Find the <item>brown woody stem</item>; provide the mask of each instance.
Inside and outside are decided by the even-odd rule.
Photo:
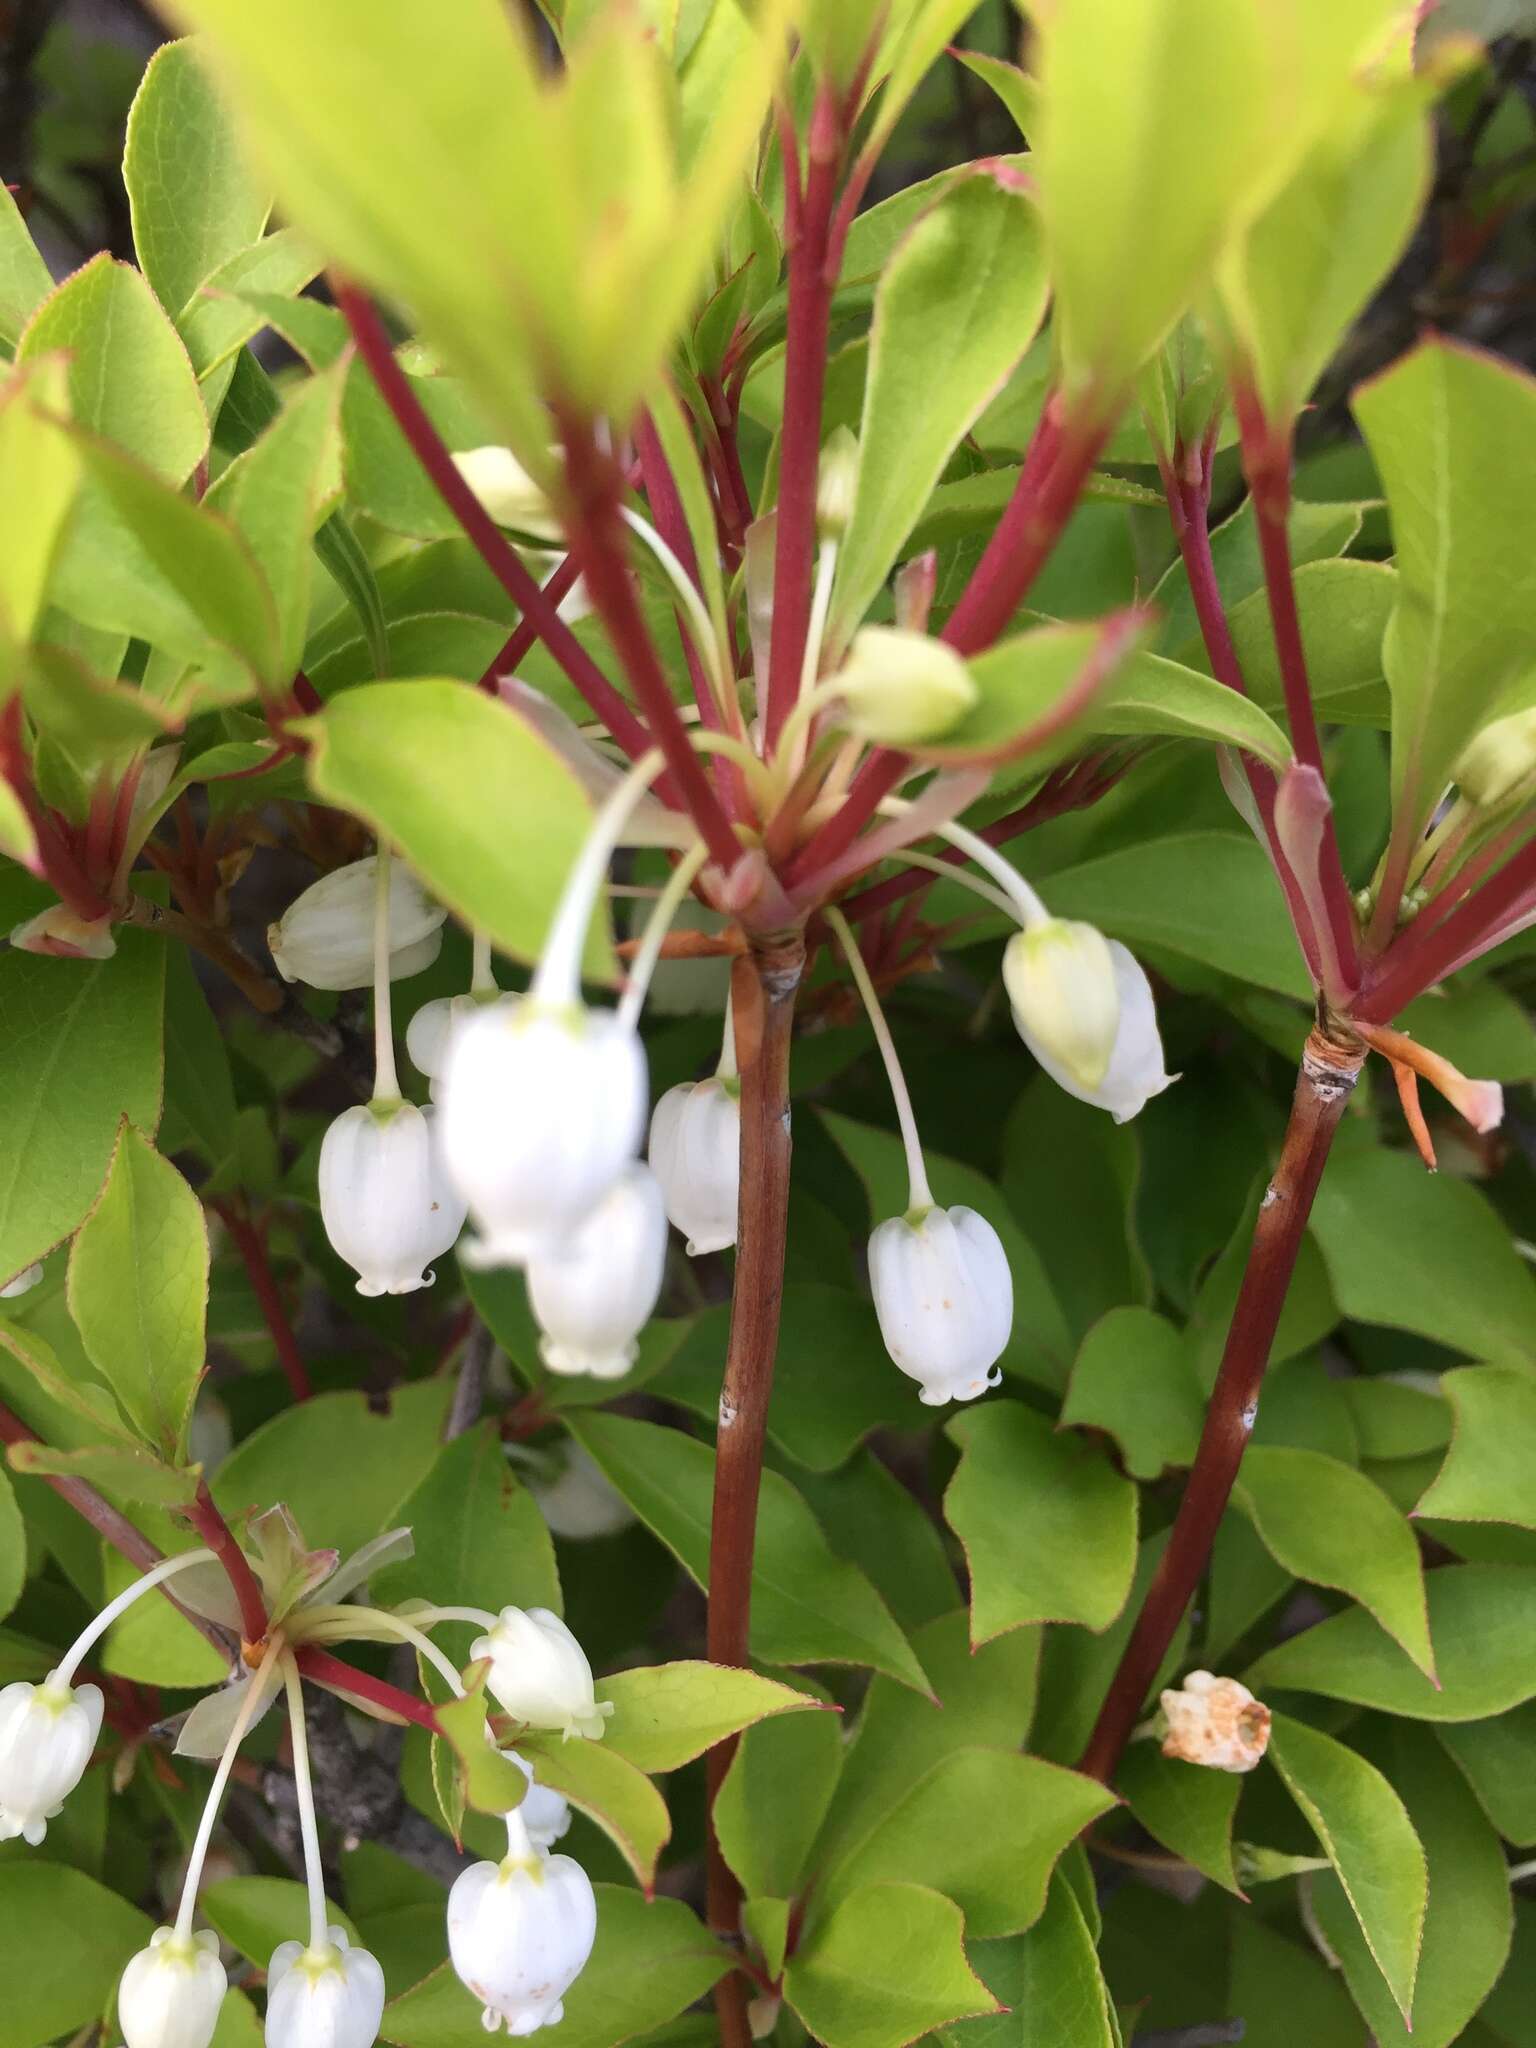
[[[1262,1382],[1311,1208],[1331,1144],[1366,1053],[1362,1044],[1342,1044],[1314,1028],[1304,1054],[1279,1161],[1262,1203],[1198,1450],[1166,1548],[1113,1679],[1079,1768],[1106,1783],[1111,1779],[1183,1615],[1204,1572],[1255,1421]]]
[[[760,944],[733,969],[733,1000],[741,1083],[740,1197],[731,1326],[719,1410],[709,1576],[708,1655],[712,1662],[738,1666],[749,1664],[750,1605],[757,1510],[782,1296],[790,1173],[789,1056],[794,1006],[804,964],[804,937],[797,931]],[[718,1939],[739,1950],[741,1891],[711,1829],[708,1853],[707,1921]],[[745,1979],[735,1970],[715,1988],[723,2048],[750,2048]],[[736,1746],[732,1739],[710,1750],[706,1766],[711,1811]]]

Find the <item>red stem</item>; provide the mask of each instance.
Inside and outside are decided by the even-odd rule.
[[[314,1392],[297,1339],[275,1280],[267,1250],[266,1231],[238,1201],[214,1204],[241,1256],[287,1382],[296,1401],[306,1401]]]
[[[428,1704],[383,1680],[378,1679],[313,1645],[301,1645],[294,1651],[295,1661],[301,1673],[328,1687],[341,1689],[360,1699],[365,1699],[433,1733],[441,1733],[435,1712]]]
[[[816,548],[816,505],[829,323],[835,273],[829,275],[829,244],[841,149],[841,131],[836,97],[825,85],[818,93],[809,124],[805,189],[788,255],[789,282],[785,360],[785,394],[781,436],[769,673],[765,718],[767,751],[771,751],[796,700],[810,617]]]
[[[641,413],[635,427],[635,440],[646,498],[656,530],[677,556],[695,588],[699,588],[698,560],[677,486],[649,411]],[[692,626],[677,606],[676,613],[695,702],[704,726],[723,731],[723,720],[701,660],[708,650],[694,648]]]
[[[1478,941],[1494,933],[1536,887],[1536,845],[1533,841],[1516,854],[1496,874],[1459,903],[1434,929],[1421,934],[1417,922],[1410,924],[1382,957],[1380,974],[1354,1006],[1365,1021],[1384,1023],[1478,950]]]
[[[594,604],[605,625],[639,703],[645,711],[655,743],[661,747],[686,806],[705,841],[712,859],[728,874],[742,851],[680,717],[626,567],[624,528],[618,514],[620,477],[610,458],[600,452],[585,422],[566,424],[567,481],[574,504],[572,544]]]
[[[784,876],[785,888],[800,888],[822,868],[828,867],[849,849],[861,830],[875,814],[881,801],[894,790],[912,766],[908,755],[879,747],[866,756],[854,777],[842,806],[812,837],[793,859]]]
[[[515,674],[518,666],[540,638],[539,630],[532,620],[525,614],[479,679],[476,687],[489,694],[496,694],[499,678]],[[542,586],[546,598],[557,608],[579,579],[579,567],[573,555],[567,553]]]
[[[631,758],[637,758],[650,742],[643,726],[557,612],[556,603],[541,587],[467,485],[397,361],[373,302],[359,289],[338,279],[332,281],[336,303],[348,322],[358,348],[398,426],[429,477],[493,573],[596,714]]]
[[[1307,1222],[1333,1138],[1364,1057],[1364,1046],[1346,1052],[1314,1030],[1308,1040],[1277,1168],[1263,1200],[1198,1449],[1165,1550],[1116,1671],[1079,1769],[1104,1782],[1111,1779],[1184,1613],[1205,1569],[1256,1418],[1261,1384]]]
[[[228,1577],[239,1606],[243,1636],[248,1645],[257,1645],[265,1639],[268,1621],[264,1598],[253,1570],[212,1498],[205,1480],[200,1480],[194,1502],[180,1511],[215,1554]]]

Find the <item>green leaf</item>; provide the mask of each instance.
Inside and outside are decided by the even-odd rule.
[[[463,1696],[440,1703],[436,1710],[437,1726],[456,1757],[462,1798],[475,1812],[502,1815],[520,1804],[527,1790],[527,1782],[519,1768],[487,1739],[487,1704],[484,1687],[490,1660],[484,1660],[471,1668],[476,1680]]]
[[[760,1500],[752,1602],[752,1648],[763,1660],[777,1664],[834,1662],[866,1665],[922,1688],[923,1673],[906,1639],[862,1572],[834,1555],[805,1503],[785,1479],[765,1472]],[[707,1586],[714,1457],[707,1447],[673,1429],[591,1411],[567,1418],[573,1433],[636,1512],[701,1586]]]
[[[1481,1720],[1536,1696],[1536,1570],[1499,1564],[1464,1564],[1438,1568],[1426,1576],[1431,1641],[1435,1647],[1439,1687],[1432,1684],[1364,1609],[1352,1608],[1319,1623],[1267,1651],[1243,1677],[1257,1693],[1276,1688],[1316,1693],[1416,1719],[1435,1721]]]
[[[1233,1823],[1242,1784],[1241,1776],[1162,1756],[1153,1741],[1132,1742],[1115,1773],[1115,1787],[1139,1823],[1169,1850],[1239,1898],[1245,1897],[1233,1865]]]
[[[1172,1324],[1149,1310],[1129,1305],[1109,1311],[1090,1329],[1078,1353],[1061,1410],[1060,1423],[1100,1429],[1113,1436],[1120,1448],[1128,1474],[1135,1479],[1156,1480],[1167,1467],[1187,1467],[1192,1463],[1203,1419],[1202,1391],[1187,1358],[1184,1342]]]
[[[258,240],[270,210],[270,199],[252,180],[244,153],[238,149],[228,110],[216,94],[195,42],[186,40],[162,46],[150,59],[128,114],[123,161],[135,246],[144,274],[164,309],[178,321],[200,286],[231,258]]]
[[[27,1551],[26,1528],[8,1477],[0,1470],[0,1619],[10,1613],[20,1598],[26,1577]]]
[[[1088,710],[1086,728],[1110,736],[1195,738],[1236,746],[1280,771],[1290,764],[1291,749],[1284,733],[1259,703],[1175,661],[1142,651],[1111,682]]]
[[[1041,1259],[1006,1207],[993,1182],[972,1167],[925,1150],[925,1161],[936,1203],[946,1206],[965,1205],[982,1214],[997,1232],[1007,1256],[1014,1287],[1014,1317],[1011,1337],[998,1362],[1005,1372],[1054,1390],[1064,1384],[1074,1348]],[[859,1123],[838,1113],[822,1111],[823,1122],[869,1191],[872,1223],[905,1212],[908,1197],[904,1149],[896,1133]]]
[[[34,1857],[0,1866],[0,1976],[7,1990],[0,2012],[0,2048],[38,2048],[99,2020],[117,1977],[133,1953],[146,1944],[152,1926],[148,1918],[115,1893],[82,1872]]]
[[[770,1410],[770,1434],[791,1460],[818,1473],[841,1467],[866,1436],[883,1425],[919,1427],[922,1413],[914,1384],[897,1371],[885,1349],[872,1304],[847,1290],[813,1282],[786,1286],[775,1370],[775,1399]],[[661,1373],[648,1383],[653,1393],[682,1403],[709,1421],[716,1418],[730,1310],[726,1304],[702,1312]],[[836,1372],[826,1370],[829,1357],[837,1360]]]
[[[1368,1609],[1432,1681],[1435,1670],[1418,1544],[1407,1522],[1377,1485],[1344,1463],[1311,1450],[1252,1445],[1244,1459],[1237,1482],[1238,1496],[1274,1557],[1293,1576],[1342,1591]]]
[[[131,1123],[124,1121],[100,1196],[74,1239],[68,1270],[68,1304],[89,1356],[147,1442],[174,1460],[182,1454],[193,1401],[204,1369],[209,1260],[208,1237],[201,1205],[182,1176]]]
[[[1384,683],[1383,640],[1398,593],[1396,572],[1389,564],[1345,558],[1314,561],[1297,569],[1293,582],[1313,698],[1321,717],[1333,723],[1385,726],[1390,719],[1390,701]],[[1283,707],[1283,685],[1264,592],[1260,589],[1243,599],[1228,614],[1234,647],[1253,702],[1273,714]]]
[[[40,302],[53,290],[53,279],[22,218],[8,185],[0,185],[0,346],[12,353],[26,324]]]
[[[338,376],[330,372],[299,385],[275,421],[247,451],[230,464],[207,495],[208,508],[223,515],[243,535],[273,597],[278,617],[277,673],[287,676],[300,664],[308,624],[315,530],[342,488],[339,467],[339,409],[341,388]]]
[[[1099,1631],[1115,1620],[1129,1593],[1136,1562],[1137,1495],[1135,1487],[1088,1444],[1055,1433],[1047,1422],[1020,1403],[992,1398],[953,1417],[945,1432],[961,1448],[961,1461],[944,1497],[945,1518],[965,1548],[971,1579],[971,1635],[978,1645],[1007,1630],[1041,1621],[1068,1621]]]
[[[1027,138],[1039,115],[1039,94],[1035,83],[1018,65],[983,52],[956,47],[951,54],[970,71],[991,88],[1013,119],[1022,137]]]
[[[946,2048],[1086,2048],[1122,2048],[1112,2001],[1100,1968],[1094,1935],[1075,1890],[1063,1871],[1052,1876],[1045,1913],[1026,1933],[1006,1940],[974,1944],[968,1950],[974,1966],[1006,2010],[995,2019],[937,2031],[936,2039]]]
[[[163,708],[138,688],[109,681],[92,674],[79,659],[57,647],[34,648],[22,681],[27,712],[41,732],[57,742],[80,769],[94,771],[97,766],[118,764],[145,745],[164,736],[170,722]]]
[[[925,761],[959,764],[1017,763],[1012,779],[1033,774],[1073,751],[1074,741],[1087,729],[1105,695],[1104,677],[1122,668],[1136,644],[1137,625],[1124,614],[1105,623],[1040,625],[1000,643],[969,661],[969,672],[978,694],[972,708],[940,737],[914,750]]]
[[[178,1124],[180,1136],[166,1148],[174,1152],[189,1142],[198,1147],[209,1165],[218,1165],[234,1148],[236,1108],[228,1050],[185,948],[177,947],[167,952],[165,993],[166,1115]]]
[[[302,290],[321,268],[321,260],[310,243],[286,227],[235,253],[209,276],[178,316],[178,325],[198,378],[215,391],[219,382],[214,373],[226,367],[231,381],[239,371],[231,359],[265,327],[278,324],[274,299],[286,309],[285,325],[298,320],[302,306],[340,318],[314,301],[290,299],[285,295]],[[219,418],[221,445],[229,423]]]
[[[429,1380],[395,1387],[387,1413],[378,1411],[358,1392],[320,1394],[273,1417],[242,1440],[210,1480],[215,1500],[227,1516],[285,1501],[311,1547],[336,1549],[345,1557],[388,1528],[398,1526],[400,1506],[424,1480],[435,1459],[450,1388],[443,1380]]]
[[[568,1741],[531,1731],[517,1736],[516,1749],[534,1768],[539,1783],[559,1793],[597,1822],[618,1848],[647,1894],[654,1888],[657,1861],[671,1834],[671,1822],[664,1799],[651,1781],[605,1742]]]
[[[1143,944],[1161,947],[1259,987],[1304,997],[1310,985],[1269,859],[1251,837],[1224,832],[1198,831],[1140,841],[1056,872],[1045,887],[1052,910],[1059,916],[1086,919],[1132,947]]]
[[[611,1702],[615,1709],[606,1729],[605,1746],[645,1773],[666,1773],[681,1767],[726,1738],[765,1719],[821,1707],[822,1703],[778,1681],[748,1670],[691,1660],[635,1667],[600,1680],[595,1691],[599,1702]],[[816,1712],[809,1719],[837,1728],[836,1715]]]
[[[648,1902],[632,1889],[602,1883],[596,1886],[597,1932],[591,1957],[564,2000],[560,2048],[611,2048],[660,2026],[704,1995],[728,1967],[727,1959],[683,1902],[665,1898]],[[479,2004],[445,1963],[422,1983],[385,2006],[380,2037],[398,2048],[469,2048],[481,2030]]]
[[[865,1449],[834,1475],[800,1474],[799,1486],[837,1553],[862,1566],[903,1627],[910,1630],[949,1612],[959,1596],[956,1577],[940,1530],[921,1503],[873,1452]]]
[[[914,1884],[879,1882],[843,1896],[786,1967],[784,1997],[811,2034],[827,2048],[897,2048],[948,2022],[997,2010],[996,2001],[967,1964],[962,1940],[963,1920],[959,1908],[933,1890]]]
[[[375,1600],[395,1605],[412,1598],[429,1598],[439,1605],[476,1606],[495,1612],[505,1605],[562,1610],[561,1590],[551,1538],[534,1500],[509,1463],[495,1424],[488,1420],[439,1448],[429,1471],[399,1508],[398,1522],[414,1531],[414,1555],[379,1572],[373,1587]]]
[[[8,1081],[0,1107],[0,1273],[12,1277],[75,1228],[102,1184],[123,1116],[145,1131],[158,1123],[161,1095],[161,1019],[164,945],[146,934],[122,929],[113,958],[101,961],[68,961],[12,951],[0,958],[0,1059]]]
[[[276,1947],[290,1939],[307,1940],[309,1923],[306,1885],[288,1878],[257,1875],[224,1878],[207,1885],[199,1894],[199,1908],[213,1928],[257,1968],[264,1971]],[[355,1924],[335,1902],[326,1898],[326,1923],[341,1927],[351,1943],[360,1939]]]
[[[1536,1704],[1527,1703],[1488,1720],[1439,1725],[1434,1732],[1462,1771],[1484,1811],[1505,1840],[1522,1847],[1536,1842]]]
[[[317,795],[352,810],[397,845],[426,885],[462,919],[518,958],[537,959],[556,896],[592,822],[589,801],[572,771],[513,710],[460,682],[435,679],[381,683],[343,692],[304,727],[312,743],[308,772]],[[610,973],[606,944],[588,967]],[[517,804],[508,809],[506,791],[517,790]]]
[[[45,1445],[22,1442],[11,1446],[7,1457],[17,1472],[76,1476],[122,1500],[144,1502],[171,1509],[188,1505],[196,1493],[198,1468],[177,1468],[143,1450],[112,1445],[89,1446],[73,1450],[57,1450]]]
[[[183,484],[209,449],[209,421],[185,347],[139,271],[102,253],[73,274],[37,308],[18,344],[18,362],[61,350],[68,355],[67,379],[71,417],[174,485]]]
[[[1048,283],[1037,211],[1011,175],[982,173],[960,179],[920,218],[887,264],[876,295],[861,427],[856,497],[838,566],[828,635],[833,647],[846,642],[878,594],[955,448],[1029,346],[1044,312]],[[945,365],[943,378],[933,376],[936,363]]]
[[[1210,532],[1211,554],[1223,602],[1230,616],[1239,612],[1253,621],[1252,641],[1257,644],[1260,618],[1268,620],[1261,550],[1251,498],[1245,496],[1237,511]],[[1355,501],[1313,503],[1299,498],[1291,503],[1286,531],[1293,567],[1298,576],[1307,565],[1343,556],[1359,537],[1366,505]],[[1162,650],[1191,665],[1203,666],[1208,658],[1182,558],[1175,559],[1154,588],[1151,601],[1165,619]],[[1278,680],[1277,662],[1271,645],[1266,661]],[[1283,692],[1272,701],[1283,704]]]
[[[1536,1529],[1536,1381],[1528,1371],[1490,1366],[1458,1369],[1445,1374],[1440,1382],[1455,1414],[1454,1435],[1443,1466],[1414,1513],[1449,1520],[1505,1522]]]
[[[1423,343],[1353,394],[1354,411],[1384,484],[1390,508],[1400,595],[1386,639],[1386,671],[1393,702],[1393,800],[1401,831],[1416,831],[1440,796],[1460,751],[1486,719],[1515,670],[1536,652],[1536,514],[1518,481],[1536,459],[1536,381],[1513,365],[1463,345],[1437,338]]]
[[[1429,1175],[1407,1153],[1362,1147],[1336,1155],[1325,1174],[1313,1208],[1312,1228],[1326,1260],[1340,1310],[1354,1320],[1414,1331],[1472,1357],[1512,1365],[1536,1363],[1536,1280],[1512,1247],[1506,1227],[1477,1188],[1446,1175]]]
[[[1409,2017],[1425,1922],[1428,1876],[1424,1851],[1400,1798],[1384,1776],[1356,1752],[1289,1716],[1274,1715],[1268,1754],[1329,1856],[1374,1960],[1399,2011]]]
[[[755,1944],[762,1958],[764,1968],[776,1979],[784,1969],[793,1904],[789,1899],[762,1896],[745,1899],[742,1909],[743,1928],[749,1940]]]
[[[1347,1378],[1342,1385],[1356,1431],[1361,1457],[1373,1460],[1394,1460],[1419,1457],[1445,1448],[1452,1430],[1451,1409],[1443,1394],[1382,1377]]]
[[[998,1750],[957,1749],[912,1783],[861,1839],[846,1838],[838,1854],[820,1865],[817,1903],[865,1886],[890,1881],[930,1883],[962,1908],[968,1932],[977,1937],[1000,1936],[1029,1927],[1044,1908],[1047,1884],[1059,1857],[1083,1829],[1115,1803],[1115,1796],[1098,1782],[1042,1760]]]
[[[714,1803],[711,1815],[722,1853],[748,1894],[792,1898],[801,1888],[806,1876],[810,1851],[833,1795],[841,1769],[844,1745],[840,1718],[832,1713],[782,1716],[745,1730]]]
[[[57,423],[68,409],[65,365],[55,356],[17,369],[0,395],[0,619],[14,643],[29,641],[43,608],[46,590],[77,488],[80,464],[75,446]]]
[[[1376,1733],[1375,1754],[1403,1800],[1427,1858],[1429,1894],[1409,2030],[1387,1996],[1336,1884],[1326,1877],[1315,1881],[1312,1905],[1326,1938],[1342,1960],[1346,1979],[1379,2048],[1443,2048],[1465,2038],[1463,2031],[1500,1974],[1509,1952],[1512,1929],[1510,1882],[1499,1840],[1454,1767],[1442,1754],[1429,1731],[1399,1724]]]
[[[66,1323],[65,1330],[73,1353],[68,1370],[51,1344],[39,1331],[0,1320],[0,1343],[27,1375],[47,1402],[46,1418],[52,1437],[80,1439],[83,1448],[98,1448],[104,1438],[118,1449],[131,1453],[140,1449],[136,1438],[126,1425],[112,1396],[92,1377],[74,1325]]]
[[[1310,2048],[1361,2048],[1360,2019],[1335,1970],[1331,1970],[1311,1947],[1278,1934],[1252,1913],[1240,1914],[1232,1922],[1230,2006],[1245,2024],[1244,2048],[1295,2048],[1300,2041]]]

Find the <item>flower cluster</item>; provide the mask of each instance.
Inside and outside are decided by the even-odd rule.
[[[243,1740],[281,1693],[286,1695],[309,1904],[309,1936],[279,1943],[267,1967],[266,2048],[372,2048],[382,2020],[386,1983],[378,1959],[328,1922],[302,1692],[304,1680],[340,1686],[352,1706],[370,1705],[364,1674],[312,1663],[322,1644],[358,1637],[409,1643],[462,1695],[465,1681],[427,1631],[454,1622],[479,1627],[471,1654],[504,1715],[529,1730],[601,1740],[611,1707],[596,1702],[592,1669],[574,1636],[550,1610],[409,1607],[398,1611],[344,1601],[379,1564],[409,1553],[409,1531],[395,1530],[342,1564],[334,1552],[308,1552],[284,1509],[253,1522],[247,1542],[269,1606],[265,1638],[245,1651],[255,1669],[192,1709],[177,1743],[181,1753],[216,1758],[213,1780],[188,1860],[178,1912],[127,1965],[118,1988],[118,2016],[126,2048],[209,2048],[228,1984],[215,1933],[193,1928],[196,1902],[225,1790]],[[590,1957],[598,1919],[593,1887],[578,1862],[552,1849],[571,1823],[566,1799],[538,1782],[527,1758],[505,1748],[528,1788],[506,1815],[508,1855],[464,1870],[448,1896],[446,1937],[454,1969],[482,2006],[485,2027],[521,2036],[561,2020],[563,1998]],[[154,1587],[182,1574],[177,1598],[212,1617],[227,1612],[228,1592],[212,1550],[198,1549],[162,1561],[103,1609],[41,1683],[15,1682],[0,1690],[0,1840],[20,1837],[37,1846],[90,1764],[103,1716],[103,1691],[74,1677],[93,1646],[125,1609]]]

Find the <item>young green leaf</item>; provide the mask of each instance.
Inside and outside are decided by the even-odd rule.
[[[1115,1786],[1140,1824],[1169,1850],[1239,1898],[1245,1897],[1233,1864],[1233,1823],[1243,1782],[1241,1776],[1162,1756],[1153,1741],[1133,1741],[1116,1771]]]
[[[1097,1428],[1113,1436],[1120,1447],[1127,1471],[1135,1479],[1156,1480],[1168,1466],[1186,1467],[1192,1462],[1203,1417],[1202,1393],[1179,1332],[1170,1322],[1141,1307],[1127,1306],[1111,1310],[1092,1327],[1079,1350],[1060,1413],[1060,1424]]]
[[[831,1902],[831,1910],[788,1965],[784,1981],[784,1997],[811,2034],[828,2048],[891,2048],[955,2020],[997,2010],[997,2003],[966,1961],[962,1938],[964,1922],[959,1908],[931,1888],[909,1883],[874,1883]]]
[[[0,184],[0,345],[13,352],[27,321],[53,287],[52,277],[32,238],[8,185]]]
[[[487,1704],[484,1685],[489,1662],[470,1667],[473,1681],[465,1696],[440,1703],[436,1709],[438,1728],[452,1749],[460,1771],[464,1799],[474,1811],[500,1816],[520,1804],[527,1790],[527,1781],[518,1767],[487,1739]]]
[[[744,1669],[688,1660],[636,1667],[599,1680],[595,1696],[615,1708],[605,1734],[605,1746],[644,1773],[666,1773],[681,1767],[725,1739],[766,1719],[821,1708],[821,1702],[778,1681]],[[838,1716],[823,1710],[806,1717],[838,1728]]]
[[[809,1854],[838,1782],[844,1747],[841,1721],[834,1713],[781,1716],[745,1730],[713,1805],[713,1822],[723,1855],[749,1895],[795,1896],[805,1880]],[[794,1786],[794,1797],[785,1797],[785,1786]]]
[[[1068,1876],[1060,1869],[1053,1875],[1045,1911],[1035,1925],[1018,1937],[970,1945],[969,1957],[988,1987],[1005,2006],[1006,2015],[991,2021],[938,2029],[935,2038],[945,2048],[1066,2048],[1123,2048],[1115,2008],[1100,1965],[1094,1929]]]
[[[545,1607],[559,1614],[562,1602],[553,1544],[535,1502],[508,1461],[494,1423],[488,1421],[461,1434],[439,1450],[429,1472],[399,1508],[398,1522],[414,1531],[414,1553],[409,1559],[380,1571],[373,1582],[374,1598],[395,1606],[408,1599],[425,1598],[442,1605],[478,1606],[495,1612],[505,1605]]]
[[[89,1446],[73,1450],[58,1450],[42,1444],[23,1442],[11,1446],[8,1455],[12,1468],[21,1473],[77,1477],[117,1498],[172,1509],[189,1505],[196,1493],[199,1468],[178,1468],[139,1448],[110,1445]]]
[[[1442,1468],[1414,1512],[1451,1521],[1495,1521],[1536,1529],[1536,1382],[1527,1370],[1492,1366],[1456,1369],[1444,1375],[1441,1382],[1454,1414],[1454,1434]]]
[[[598,1824],[616,1845],[649,1897],[654,1888],[658,1860],[671,1834],[671,1822],[663,1797],[647,1777],[604,1742],[578,1740],[570,1742],[534,1731],[517,1733],[516,1749],[534,1768],[539,1784],[559,1793]]]
[[[1424,1850],[1399,1797],[1385,1777],[1355,1751],[1298,1721],[1275,1715],[1268,1753],[1332,1862],[1375,1962],[1403,2019],[1410,2018],[1426,1913],[1428,1878]]]
[[[42,610],[49,579],[78,486],[80,466],[77,448],[58,423],[68,414],[67,369],[61,356],[49,356],[17,369],[0,392],[0,621],[10,642],[20,645],[29,640]]]

